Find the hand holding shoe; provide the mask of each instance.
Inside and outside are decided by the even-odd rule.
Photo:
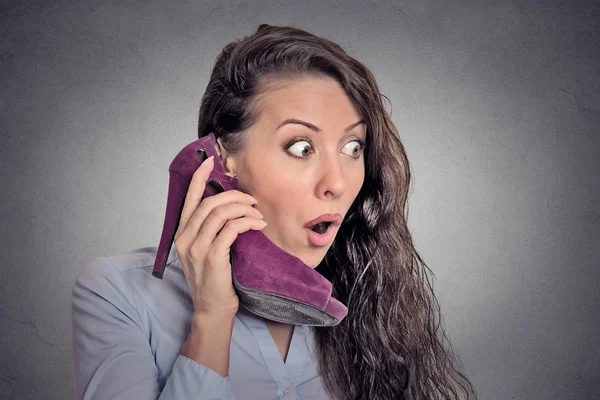
[[[210,157],[195,171],[186,195],[178,228],[174,238],[174,243],[186,277],[194,305],[194,314],[225,315],[235,315],[239,306],[239,300],[232,283],[230,256],[230,248],[238,235],[249,230],[261,230],[266,226],[261,213],[251,205],[258,203],[254,197],[237,190],[229,190],[202,199],[209,175],[214,167],[214,158]]]

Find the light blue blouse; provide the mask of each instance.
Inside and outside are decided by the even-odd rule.
[[[97,258],[89,262],[76,277],[72,293],[72,328],[75,383],[77,399],[128,399],[267,400],[271,399],[290,400],[328,400],[317,368],[313,327],[299,325],[295,327],[285,364],[264,321],[241,306],[234,319],[230,352],[229,376],[223,377],[213,370],[180,354],[181,347],[188,336],[193,308],[188,286],[174,246],[172,246],[162,281],[151,275],[157,247],[147,247],[134,250],[126,254]]]

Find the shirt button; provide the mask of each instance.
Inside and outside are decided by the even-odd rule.
[[[291,386],[290,388],[289,386],[284,388],[283,392],[286,396],[290,396],[292,393],[293,392]]]

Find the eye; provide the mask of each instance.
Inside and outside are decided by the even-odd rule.
[[[311,153],[312,149],[311,145],[308,141],[304,140],[300,140],[287,147],[288,152],[293,156],[297,158],[305,158]]]
[[[364,150],[365,142],[361,140],[355,140],[350,142],[344,146],[344,149],[348,149],[350,153],[345,153],[347,154],[354,158],[359,158],[361,154]]]

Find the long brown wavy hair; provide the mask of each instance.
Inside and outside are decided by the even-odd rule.
[[[433,274],[416,251],[407,226],[407,199],[411,177],[409,162],[397,131],[384,107],[381,94],[372,73],[362,64],[350,56],[338,44],[293,27],[280,27],[261,24],[255,33],[227,44],[216,60],[199,112],[198,137],[214,132],[231,154],[244,148],[244,131],[256,122],[260,111],[257,106],[258,96],[266,92],[272,79],[290,79],[307,75],[330,78],[339,82],[366,123],[365,178],[363,186],[348,212],[333,244],[316,270],[332,281],[334,296],[348,306],[348,316],[335,327],[314,327],[319,369],[326,389],[333,400],[448,399],[476,399],[476,393],[471,383],[459,369],[461,362],[452,349],[440,324],[442,317],[427,271]]]

